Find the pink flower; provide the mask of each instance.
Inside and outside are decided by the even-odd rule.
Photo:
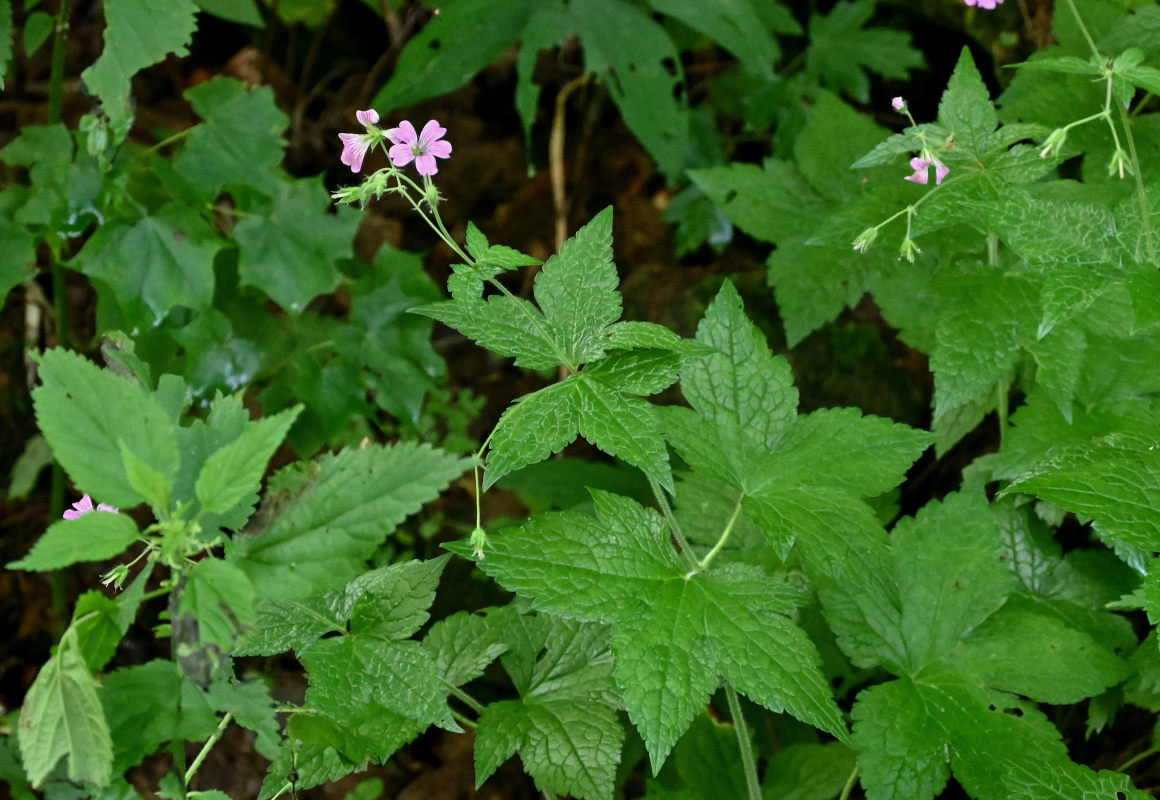
[[[894,110],[901,112],[905,107],[905,100],[900,96],[893,98],[891,103]]]
[[[435,158],[448,158],[452,151],[451,143],[441,139],[446,131],[437,121],[431,120],[425,125],[421,133],[417,135],[413,126],[409,121],[403,120],[398,127],[387,131],[386,136],[394,143],[389,152],[389,156],[396,167],[402,167],[414,160],[419,175],[428,176],[436,174],[438,170]]]
[[[80,501],[74,503],[72,509],[64,511],[63,518],[67,520],[72,520],[94,511],[93,503],[89,495],[85,494]],[[103,503],[97,506],[96,510],[114,513],[118,513],[118,509]]]
[[[924,185],[928,183],[929,175],[928,170],[931,165],[935,166],[936,174],[936,184],[940,184],[949,172],[949,168],[936,158],[931,157],[929,158],[915,157],[910,160],[910,166],[914,170],[914,174],[905,177],[905,180]]]
[[[359,172],[367,152],[377,137],[372,133],[372,127],[379,122],[379,114],[373,109],[356,111],[356,118],[368,131],[364,134],[340,133],[339,136],[343,144],[341,159],[342,163],[351,167],[351,171],[355,173]]]
[[[972,7],[977,5],[980,8],[988,10],[993,10],[997,4],[1001,4],[1005,0],[963,0],[967,5]]]

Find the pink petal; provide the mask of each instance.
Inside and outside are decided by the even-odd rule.
[[[355,173],[359,172],[366,154],[370,146],[370,140],[364,135],[345,133],[338,134],[343,143],[343,149],[340,162],[351,167],[351,171]]]
[[[924,185],[928,183],[928,173],[924,169],[904,178],[905,180]]]
[[[937,160],[934,162],[936,169],[936,184],[941,184],[942,181],[950,171],[949,167]]]
[[[448,158],[452,151],[452,145],[445,140],[431,142],[428,148],[428,153],[439,158]]]
[[[410,163],[415,157],[414,153],[410,144],[400,143],[392,146],[389,150],[388,154],[393,164],[397,167],[403,167]]]
[[[63,515],[64,519],[69,520],[75,519],[87,513],[93,511],[93,506],[92,501],[89,495],[85,494],[80,501],[72,504],[72,509],[65,511]]]
[[[440,126],[438,122],[434,120],[430,120],[424,127],[419,137],[420,141],[425,144],[429,145],[437,141],[446,133],[446,129]]]
[[[119,513],[119,509],[118,509],[107,504],[102,503],[97,505],[97,510],[105,512],[115,513]]]
[[[391,129],[387,132],[387,136],[394,142],[404,144],[412,144],[416,141],[417,135],[413,126],[409,121],[405,120],[400,123],[398,127]]]
[[[918,157],[914,157],[909,162],[912,169],[916,171],[925,171],[930,165],[932,161]]]
[[[439,171],[434,157],[428,153],[415,158],[416,168],[420,175],[428,176],[436,174]]]
[[[356,112],[356,117],[358,121],[366,127],[377,124],[379,120],[379,114],[373,109],[369,109],[365,110],[360,110]]]
[[[902,111],[905,106],[905,100],[900,96],[892,98],[892,107],[897,111]]]

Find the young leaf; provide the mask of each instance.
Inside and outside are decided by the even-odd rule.
[[[192,613],[196,622],[200,642],[216,644],[224,651],[229,652],[240,635],[255,625],[254,589],[245,573],[235,565],[215,558],[207,558],[198,562],[186,572],[186,584],[180,598],[180,611]]]
[[[272,416],[250,423],[236,440],[216,451],[203,464],[195,488],[197,498],[205,510],[217,513],[225,513],[249,495],[257,492],[268,461],[285,437],[287,432],[301,410],[301,405]]]
[[[797,603],[797,591],[754,568],[736,566],[691,573],[669,544],[667,531],[659,515],[626,499],[594,491],[597,519],[571,512],[534,516],[526,526],[493,538],[479,567],[507,588],[532,598],[535,606],[566,617],[613,624],[612,643],[617,683],[623,687],[625,703],[650,752],[654,773],[723,677],[752,699],[775,711],[786,711],[841,738],[845,727],[817,665],[818,656],[807,636],[783,616]]]
[[[518,639],[513,645],[520,651],[512,654],[521,664],[534,662],[530,674],[518,669],[512,676],[521,699],[490,703],[481,713],[476,732],[476,782],[477,788],[516,751],[540,790],[592,800],[599,798],[611,800],[624,734],[616,713],[618,695],[612,676],[612,662],[608,649],[608,630],[602,626],[551,618],[548,625],[540,626],[538,636]]]
[[[461,686],[482,675],[486,667],[508,649],[508,644],[501,639],[501,631],[491,618],[461,611],[432,625],[422,643],[430,650],[445,681],[454,686]]]
[[[40,571],[57,569],[82,561],[103,561],[117,555],[138,540],[139,533],[136,525],[130,517],[124,514],[94,511],[72,520],[58,521],[51,526],[24,558],[8,564],[6,568]]]
[[[145,499],[132,485],[122,465],[122,446],[168,481],[172,481],[180,461],[174,424],[157,401],[138,384],[101,369],[72,352],[56,349],[45,352],[41,358],[40,377],[43,385],[32,392],[38,422],[54,453],[80,489],[116,507],[133,507]]]
[[[85,665],[74,628],[66,631],[53,656],[43,667],[27,693],[20,714],[20,752],[27,776],[34,787],[38,787],[61,758],[67,757],[67,774],[70,780],[99,788],[107,786],[112,776],[113,750],[109,728],[98,694],[99,686]]]
[[[968,48],[964,47],[939,105],[939,122],[953,134],[955,149],[974,159],[980,159],[989,148],[988,138],[999,122],[988,92],[975,65]]]

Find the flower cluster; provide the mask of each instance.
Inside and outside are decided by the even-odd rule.
[[[436,121],[430,119],[418,134],[411,122],[404,120],[396,127],[382,132],[377,126],[379,115],[374,109],[356,111],[356,117],[366,130],[364,134],[348,133],[339,133],[343,146],[341,158],[343,164],[350,166],[352,172],[359,173],[368,150],[385,139],[392,143],[387,154],[395,168],[402,168],[413,161],[419,174],[426,177],[438,173],[436,158],[447,159],[453,150],[451,144],[442,138],[447,130]]]
[[[936,185],[941,185],[942,181],[950,171],[948,167],[937,158],[933,156],[928,149],[924,148],[920,157],[912,158],[909,163],[914,172],[912,175],[906,176],[905,180],[924,185],[928,183],[930,166],[935,166]]]
[[[994,10],[997,4],[1001,4],[1005,0],[963,0],[967,5],[973,7],[977,5],[980,9]]]
[[[73,520],[96,510],[105,512],[118,513],[119,509],[102,503],[97,505],[95,509],[91,498],[88,494],[85,494],[80,501],[73,504],[71,509],[67,510],[63,513],[63,518],[67,520]]]

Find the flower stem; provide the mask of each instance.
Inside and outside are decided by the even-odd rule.
[[[719,539],[714,546],[699,563],[699,569],[702,571],[706,569],[730,537],[736,523],[742,511],[742,503],[745,495],[744,490],[739,497],[735,506],[733,513]]]
[[[838,799],[839,800],[848,800],[852,792],[853,788],[856,784],[858,780],[860,772],[858,767],[856,765],[848,779]]]
[[[193,762],[185,773],[184,781],[187,787],[212,748],[221,737],[233,718],[232,712],[227,712],[222,719],[212,736],[205,743]]]
[[[748,728],[744,718],[737,693],[730,683],[726,682],[724,688],[735,730],[738,742],[742,764],[746,779],[748,796],[749,800],[762,800],[762,794],[757,774],[755,761],[749,737]]]
[[[663,489],[652,476],[646,476],[659,508],[669,527],[671,534],[678,544],[682,553],[689,564],[691,572],[699,572],[700,566],[685,535],[668,502]]]
[[[454,695],[474,711],[478,715],[484,711],[484,706],[468,694],[458,687],[441,678],[443,682],[447,687],[450,694]]]
[[[1125,130],[1125,136],[1128,146],[1129,156],[1132,164],[1141,216],[1141,221],[1145,237],[1149,260],[1154,265],[1157,261],[1157,252],[1143,178],[1138,155],[1130,125],[1130,118],[1124,108],[1117,103],[1117,107]]]

